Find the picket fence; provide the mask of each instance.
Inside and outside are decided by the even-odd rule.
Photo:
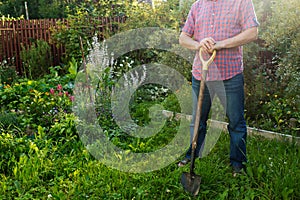
[[[22,74],[23,69],[22,62],[20,55],[21,50],[22,52],[22,47],[28,48],[32,43],[33,41],[40,40],[46,41],[50,46],[53,59],[52,64],[53,66],[57,65],[61,62],[61,58],[64,53],[64,47],[56,44],[51,40],[52,32],[51,30],[60,28],[62,23],[68,27],[68,21],[65,19],[40,19],[36,20],[16,20],[0,21],[0,63],[6,62],[10,65],[15,67],[17,73]],[[90,21],[94,23],[97,19],[97,31],[101,31],[106,30],[115,31],[119,27],[114,25],[117,23],[124,23],[125,19],[124,17],[113,17],[109,18],[105,17],[100,17]],[[94,26],[91,23],[90,26]]]

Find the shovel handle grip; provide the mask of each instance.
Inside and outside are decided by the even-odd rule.
[[[211,56],[208,60],[204,60],[202,56],[202,48],[200,48],[199,55],[201,61],[203,65],[203,70],[208,70],[208,66],[212,63],[216,55],[216,50],[213,50],[213,52]]]

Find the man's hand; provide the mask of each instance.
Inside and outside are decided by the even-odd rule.
[[[210,50],[210,54],[211,53],[215,50],[219,50],[225,48],[224,43],[223,41],[217,41]]]
[[[200,41],[200,47],[202,47],[203,52],[208,53],[212,53],[212,52],[214,49],[215,44],[216,44],[215,40],[211,37],[207,37],[209,38],[205,38]]]
[[[214,49],[215,50],[218,50],[216,51],[226,48],[232,48],[246,44],[257,39],[258,34],[258,30],[257,27],[252,27],[250,28],[245,30],[239,34],[231,38],[226,39],[221,41],[215,41],[212,37],[208,37],[203,39],[199,42],[194,40],[191,35],[190,35],[186,33],[182,32],[179,38],[179,41],[180,45],[192,50],[198,50],[202,47],[204,52],[208,53],[212,53]]]
[[[199,42],[193,39],[192,36],[184,32],[183,31],[180,35],[179,40],[180,45],[181,45],[189,49],[194,50],[200,50],[198,49],[202,48],[203,52],[207,53],[212,52],[214,47],[216,43],[216,42],[212,37],[208,37],[203,39]]]

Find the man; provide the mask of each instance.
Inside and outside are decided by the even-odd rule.
[[[216,67],[209,69],[207,77],[207,85],[212,81],[223,81],[225,89],[225,98],[220,98],[226,109],[226,115],[229,120],[228,130],[230,135],[230,161],[234,175],[243,169],[247,160],[246,155],[246,140],[247,134],[246,123],[244,117],[244,88],[242,50],[242,45],[246,44],[257,39],[259,22],[258,24],[252,1],[250,0],[198,0],[192,6],[179,38],[179,42],[182,46],[192,50],[196,50],[197,52],[194,60],[192,73],[193,103],[194,108],[193,119],[191,125],[191,135],[193,135],[193,129],[195,117],[195,113],[201,78],[201,63],[199,59],[198,52],[201,47],[204,53],[212,53],[215,49],[217,53],[214,63]],[[206,123],[210,109],[211,103],[211,99],[214,95],[208,93],[212,92],[206,87],[205,89],[200,122],[198,132],[198,138],[196,152],[196,156],[201,156],[200,150],[205,138],[206,130]],[[178,166],[183,166],[190,162],[191,156],[191,145],[184,159],[178,163]],[[215,91],[219,97],[223,94],[218,94],[218,90]]]

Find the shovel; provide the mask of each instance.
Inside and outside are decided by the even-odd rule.
[[[208,69],[208,67],[213,61],[216,55],[216,50],[214,50],[212,55],[211,56],[208,60],[204,60],[202,56],[202,48],[200,48],[199,55],[201,61],[203,66],[202,67],[202,78],[200,87],[197,105],[196,116],[195,121],[194,132],[192,142],[192,150],[190,168],[190,172],[184,172],[181,176],[181,183],[186,191],[190,193],[194,196],[198,195],[200,187],[201,180],[200,176],[195,174],[194,172],[195,154],[196,146],[197,148],[198,130],[201,116],[203,97],[205,87],[205,83]]]

